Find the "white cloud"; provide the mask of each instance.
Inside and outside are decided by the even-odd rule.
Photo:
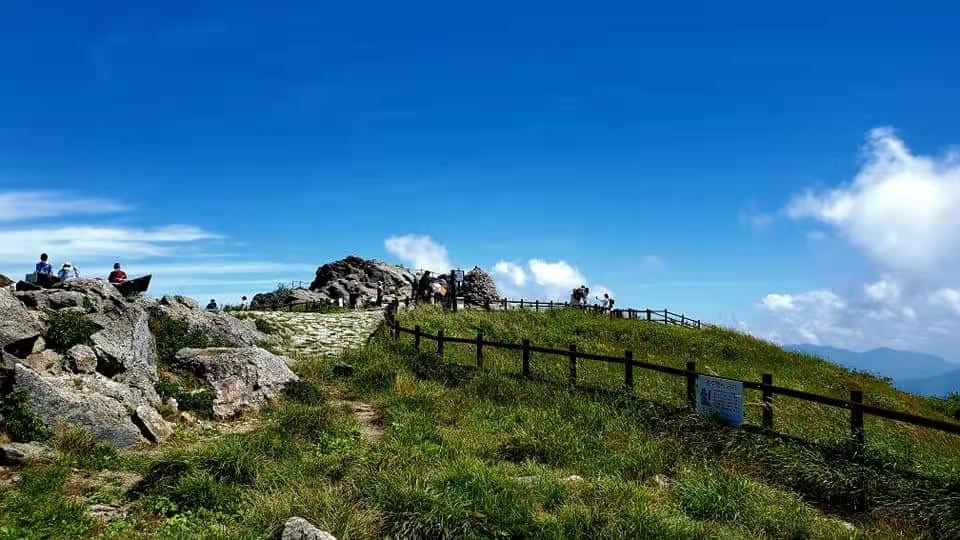
[[[219,236],[196,227],[184,225],[176,225],[147,229],[91,225],[53,228],[35,228],[15,229],[0,231],[0,261],[33,261],[43,250],[56,260],[63,258],[77,259],[110,258],[136,259],[150,257],[164,257],[176,254],[178,245],[220,238]]]
[[[789,294],[782,294],[773,293],[769,294],[761,300],[761,304],[767,309],[771,311],[790,311],[796,309],[793,296]]]
[[[438,272],[449,272],[453,267],[448,255],[446,247],[436,243],[429,235],[406,234],[406,235],[389,237],[385,241],[385,248],[404,263],[416,269],[423,269]]]
[[[955,153],[939,156],[915,156],[890,128],[877,128],[869,133],[863,166],[851,183],[823,192],[809,191],[792,199],[785,210],[786,214],[794,219],[809,218],[829,225],[885,268],[896,271],[938,274],[945,265],[960,261],[960,164]]]
[[[97,214],[123,211],[126,207],[116,202],[102,199],[90,198],[76,198],[61,192],[39,191],[22,191],[20,192],[0,192],[0,222],[10,222],[38,218],[44,218],[64,215]]]
[[[511,262],[501,260],[494,265],[493,270],[493,274],[503,279],[507,280],[509,286],[516,287],[523,287],[527,281],[527,274],[521,266]]]
[[[960,316],[960,289],[944,288],[933,292],[930,297],[931,304],[949,309]]]
[[[899,302],[901,298],[901,289],[899,284],[892,278],[888,276],[884,276],[883,278],[876,282],[864,285],[864,293],[868,299],[878,303],[887,304],[894,304]]]
[[[565,261],[561,260],[550,262],[538,259],[531,259],[529,262],[529,268],[535,282],[539,285],[549,288],[556,288],[571,289],[577,286],[584,284],[586,280],[578,270]]]

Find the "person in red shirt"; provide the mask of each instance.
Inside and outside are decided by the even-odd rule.
[[[121,265],[119,263],[115,263],[113,267],[113,271],[109,274],[108,278],[108,282],[116,284],[125,282],[128,279],[126,273],[121,269]]]

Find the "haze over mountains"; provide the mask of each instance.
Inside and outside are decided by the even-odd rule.
[[[833,347],[808,344],[796,344],[783,347],[789,350],[807,353],[832,361],[845,367],[869,372],[892,379],[896,387],[902,390],[921,395],[944,395],[954,392],[960,392],[960,364],[954,363],[936,355],[911,351],[903,351],[887,348],[879,348],[864,352],[857,352]]]

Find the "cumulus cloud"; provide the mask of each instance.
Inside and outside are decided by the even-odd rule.
[[[17,192],[0,192],[0,222],[10,222],[38,218],[45,218],[66,215],[91,214],[98,214],[121,211],[125,209],[124,205],[110,200],[91,198],[74,197],[67,193],[48,191],[19,191]]]
[[[524,287],[527,282],[527,276],[525,270],[520,265],[506,261],[498,261],[493,268],[493,273],[506,281],[508,286],[519,288]]]
[[[428,235],[407,234],[407,235],[389,237],[385,241],[385,248],[392,254],[397,257],[405,264],[415,269],[420,269],[438,272],[449,272],[454,266],[449,258],[446,247],[437,243]]]
[[[828,225],[885,268],[897,271],[936,274],[946,265],[960,261],[960,163],[955,153],[936,156],[914,155],[889,127],[871,130],[864,151],[865,160],[861,169],[851,183],[824,191],[808,191],[792,199],[784,211],[793,219],[811,219]]]
[[[808,239],[819,241],[832,236],[850,244],[871,263],[858,285],[847,281],[843,286],[798,293],[773,292],[758,300],[761,317],[749,325],[753,332],[781,342],[806,341],[856,349],[886,346],[937,352],[960,360],[960,348],[949,336],[960,328],[960,283],[953,270],[960,261],[960,160],[956,154],[922,155],[914,153],[889,127],[869,131],[860,169],[850,181],[828,189],[809,190],[792,198],[782,212],[790,219],[816,223],[818,228],[808,233]]]
[[[604,286],[590,283],[580,270],[565,260],[550,261],[534,258],[523,264],[507,261],[500,261],[494,265],[492,272],[502,293],[508,297],[550,300],[568,300],[572,289],[581,285],[589,285],[592,295],[607,292],[613,295],[612,291]]]

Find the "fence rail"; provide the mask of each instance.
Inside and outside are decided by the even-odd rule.
[[[710,325],[701,321],[682,314],[672,312],[667,309],[658,310],[652,309],[617,308],[611,309],[596,305],[581,305],[564,302],[519,299],[513,300],[503,298],[485,307],[489,308],[495,305],[503,310],[512,309],[527,309],[536,311],[563,308],[570,308],[579,309],[586,312],[608,315],[612,317],[683,326],[690,328],[702,328]]]
[[[580,351],[572,344],[566,349],[557,349],[532,345],[529,339],[524,339],[521,344],[485,340],[483,334],[479,333],[473,338],[446,336],[441,328],[436,335],[423,332],[419,324],[412,328],[406,328],[395,322],[391,327],[393,338],[399,341],[401,334],[411,334],[413,338],[415,349],[420,352],[422,339],[437,342],[437,353],[443,356],[445,343],[473,345],[476,349],[476,367],[483,369],[483,351],[488,348],[495,348],[521,351],[521,373],[523,377],[530,377],[530,361],[532,352],[565,357],[569,364],[569,384],[574,385],[577,381],[577,365],[579,360],[587,360],[624,365],[624,387],[633,391],[633,368],[647,369],[674,376],[686,378],[686,402],[692,408],[696,408],[696,380],[701,373],[697,371],[695,362],[687,362],[685,369],[664,365],[634,360],[632,351],[627,350],[622,357],[597,354]],[[772,374],[764,373],[760,382],[721,377],[731,381],[742,383],[744,388],[761,391],[762,397],[762,428],[774,430],[774,396],[778,395],[795,399],[813,402],[827,406],[849,410],[851,435],[856,443],[862,447],[865,441],[864,416],[869,415],[910,424],[960,436],[960,424],[865,404],[861,390],[851,390],[848,400],[774,385]]]

